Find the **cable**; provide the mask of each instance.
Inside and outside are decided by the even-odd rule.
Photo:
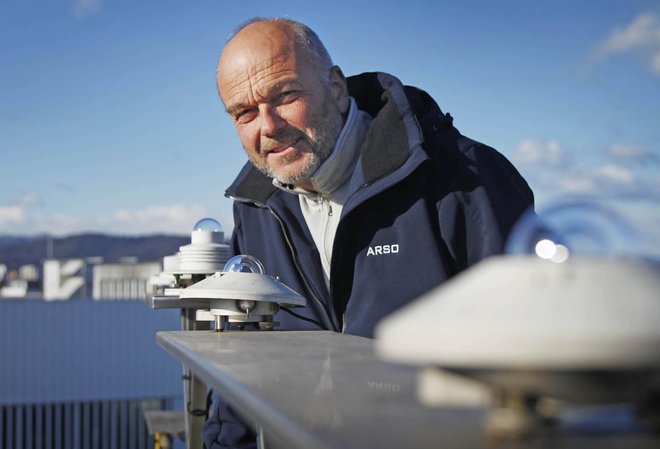
[[[281,306],[280,310],[284,311],[297,318],[314,324],[318,326],[319,328],[324,329],[326,328],[320,322],[315,320],[311,318],[306,317],[294,312],[288,308],[282,307]]]

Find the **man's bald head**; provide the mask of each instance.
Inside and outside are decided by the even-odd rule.
[[[259,170],[283,182],[310,188],[310,175],[332,151],[349,106],[348,90],[345,79],[340,69],[332,64],[330,57],[315,33],[305,25],[286,19],[254,20],[241,27],[225,47],[218,62],[217,75],[218,90],[227,111],[232,117],[242,143],[250,159]]]
[[[308,62],[314,65],[320,74],[324,75],[327,81],[327,75],[334,64],[323,43],[315,32],[305,24],[290,19],[276,18],[271,19],[259,18],[253,18],[237,28],[223,50],[223,54],[235,44],[245,38],[250,39],[261,37],[271,39],[277,34],[284,35],[294,46],[297,51],[301,52],[308,58]],[[222,55],[221,57],[218,66],[222,63]]]

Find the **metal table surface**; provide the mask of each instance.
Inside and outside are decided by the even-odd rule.
[[[157,343],[218,393],[239,412],[263,430],[268,448],[375,448],[477,448],[490,447],[484,436],[483,426],[486,410],[482,407],[449,406],[427,407],[417,400],[418,368],[383,362],[373,354],[373,340],[330,332],[271,331],[237,332],[188,331],[188,332],[157,332]],[[660,437],[637,425],[617,418],[592,419],[575,415],[569,422],[533,439],[506,445],[499,443],[496,447],[537,448],[644,448],[660,447]]]

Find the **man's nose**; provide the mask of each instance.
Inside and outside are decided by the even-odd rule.
[[[273,137],[275,135],[285,126],[286,122],[279,114],[276,108],[272,107],[268,105],[262,105],[260,113],[261,121],[261,136]]]

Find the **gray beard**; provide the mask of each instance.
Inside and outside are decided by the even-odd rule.
[[[252,160],[253,165],[260,171],[270,177],[275,179],[284,184],[289,184],[296,185],[302,182],[310,179],[313,174],[327,158],[332,152],[338,136],[343,126],[343,119],[340,112],[335,109],[328,108],[324,119],[315,124],[313,128],[313,134],[317,136],[317,140],[312,140],[305,132],[297,128],[291,127],[284,128],[282,132],[273,138],[274,142],[272,146],[276,146],[284,142],[292,142],[302,138],[309,146],[312,149],[308,156],[307,165],[294,175],[281,177],[274,172],[264,161],[263,165],[260,161]]]

